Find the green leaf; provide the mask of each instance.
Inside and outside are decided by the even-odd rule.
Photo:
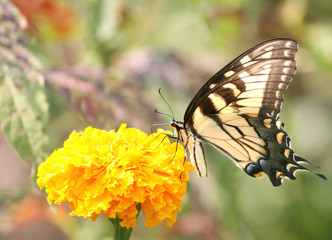
[[[48,140],[42,131],[48,119],[48,104],[46,100],[44,85],[44,79],[39,70],[39,63],[25,47],[21,32],[26,23],[25,19],[21,16],[17,10],[11,3],[6,4],[0,4],[0,11],[3,13],[0,18],[0,119],[0,127],[2,131],[24,161],[31,159],[35,159],[43,156],[43,146]]]

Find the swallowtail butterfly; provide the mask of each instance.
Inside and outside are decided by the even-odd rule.
[[[262,42],[243,53],[223,68],[207,81],[192,100],[185,113],[183,122],[172,119],[170,126],[176,130],[173,137],[179,139],[185,146],[190,159],[195,166],[199,176],[207,176],[207,167],[202,143],[206,142],[212,145],[230,158],[249,175],[255,177],[261,177],[264,171],[274,186],[282,185],[282,176],[291,179],[295,179],[294,172],[298,170],[311,171],[299,164],[302,162],[311,163],[302,157],[295,155],[290,146],[290,139],[284,129],[284,124],[278,120],[283,98],[282,91],[286,90],[296,71],[295,55],[298,48],[297,42],[289,38],[278,38]],[[315,173],[319,177],[326,179],[323,175]]]

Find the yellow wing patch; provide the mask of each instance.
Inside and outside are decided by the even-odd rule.
[[[215,109],[217,110],[224,109],[222,108],[226,107],[226,101],[219,95],[215,93],[213,93],[208,96],[208,97],[211,101]]]
[[[271,125],[272,119],[268,118],[270,119],[264,119],[263,122],[264,126],[268,128],[271,128]]]
[[[276,136],[277,141],[280,145],[281,144],[283,139],[284,133],[283,132],[279,132]]]

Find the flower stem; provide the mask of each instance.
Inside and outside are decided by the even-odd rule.
[[[113,218],[109,220],[113,223],[114,229],[114,240],[129,240],[132,232],[133,230],[133,228],[129,228],[123,227],[120,225],[120,222],[123,220],[117,217],[119,216],[116,216],[116,218]]]
[[[116,218],[109,218],[109,219],[113,224],[115,233],[114,234],[114,240],[129,240],[132,232],[133,230],[133,228],[129,227],[131,228],[122,227],[120,224],[120,222],[123,220],[116,216]],[[138,211],[136,218],[139,214],[141,209],[140,204],[137,204],[136,207]]]

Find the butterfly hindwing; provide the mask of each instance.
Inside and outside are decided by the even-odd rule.
[[[204,120],[198,124],[195,130],[195,136],[202,141],[210,143],[233,160],[237,165],[243,169],[249,164],[254,162],[257,163],[262,158],[267,156],[266,142],[261,137],[254,127],[252,127],[244,117],[237,115],[228,115],[222,116],[215,114],[204,117]]]

